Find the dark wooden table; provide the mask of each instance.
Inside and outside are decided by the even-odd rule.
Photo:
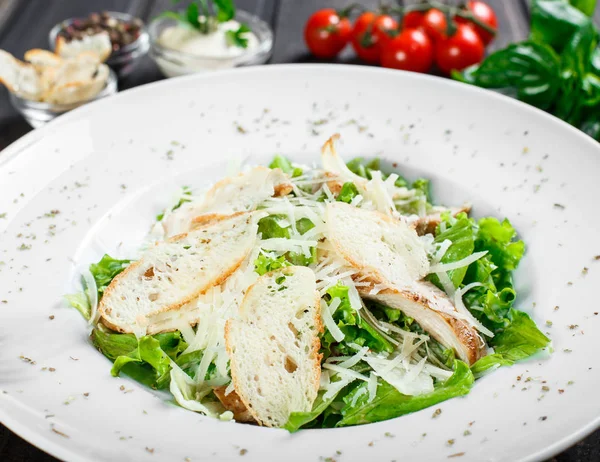
[[[26,50],[33,48],[48,48],[48,31],[53,25],[67,17],[84,16],[94,11],[108,10],[129,12],[147,21],[171,6],[170,0],[0,0],[0,49],[5,49],[20,59]],[[303,24],[307,17],[318,8],[327,6],[338,7],[350,4],[350,0],[237,0],[238,7],[261,17],[271,25],[275,32],[275,45],[271,63],[309,62],[314,61],[306,51],[302,38]],[[524,39],[528,33],[528,0],[487,0],[497,12],[501,33],[490,49],[501,48],[511,42]],[[23,440],[0,424],[0,461],[8,462],[56,460]],[[11,106],[4,88],[0,88],[0,151],[32,129]],[[600,461],[600,430],[553,459],[560,462],[585,461]],[[150,58],[145,57],[137,69],[119,84],[121,90],[158,80],[163,78]],[[338,62],[356,62],[349,47],[339,58]],[[376,0],[361,0],[362,4],[375,7],[380,2]],[[600,25],[600,7],[594,16]]]

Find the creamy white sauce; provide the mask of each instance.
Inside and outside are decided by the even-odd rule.
[[[242,55],[254,49],[258,46],[258,40],[255,34],[251,31],[242,35],[248,40],[248,44],[247,48],[242,48],[228,43],[226,36],[226,32],[231,30],[236,31],[241,24],[235,20],[231,20],[218,25],[217,30],[209,34],[203,34],[197,30],[186,27],[182,25],[178,25],[166,28],[161,34],[159,38],[159,42],[163,47],[200,57],[211,58],[234,58]]]

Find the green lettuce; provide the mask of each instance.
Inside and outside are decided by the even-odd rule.
[[[90,303],[87,296],[84,292],[73,294],[68,294],[64,296],[65,300],[69,303],[69,305],[78,310],[85,319],[89,321],[91,314],[91,308]]]
[[[367,162],[363,157],[358,157],[351,160],[347,163],[347,167],[355,174],[359,176],[370,180],[372,177],[371,175],[372,171],[380,171],[380,161],[377,157]]]
[[[258,226],[258,232],[262,234],[262,239],[279,238],[290,239],[290,227],[281,227],[280,222],[288,218],[283,215],[270,215],[260,220]],[[309,256],[296,252],[286,252],[285,258],[290,264],[298,266],[308,266],[317,261],[317,256],[316,247],[311,247]],[[300,234],[304,234],[315,226],[309,218],[302,218],[296,221],[296,228]],[[277,267],[272,267],[269,270],[277,269]],[[258,269],[259,267],[255,261],[255,265]],[[264,260],[258,263],[266,263]]]
[[[99,262],[90,265],[89,269],[96,283],[98,295],[98,300],[100,300],[105,290],[113,279],[127,267],[132,262],[129,260],[117,260],[105,254]],[[84,292],[73,294],[67,294],[64,297],[68,304],[79,311],[84,318],[89,321],[91,316],[91,308],[89,296]],[[82,282],[86,288],[85,281]]]
[[[192,193],[191,188],[187,186],[183,186],[182,189],[182,193],[181,197],[177,203],[170,210],[174,211],[181,207],[184,203],[191,202],[191,197]],[[161,222],[164,217],[164,213],[161,213],[156,216],[156,220]]]
[[[361,346],[368,346],[370,350],[377,352],[386,351],[390,353],[394,351],[394,345],[387,340],[376,330],[362,318],[356,310],[351,307],[348,287],[340,283],[327,289],[328,299],[340,298],[340,304],[333,315],[333,319],[345,336],[343,342],[337,343],[329,331],[326,330],[321,339],[321,350],[326,358],[333,352],[343,355],[347,354],[352,355],[356,352],[346,344],[352,343]]]
[[[510,366],[514,364],[514,361],[504,358],[504,356],[500,354],[495,353],[490,355],[485,356],[477,361],[471,366],[471,370],[475,378],[476,379],[488,373],[493,371],[499,367],[504,366]]]
[[[326,400],[324,399],[325,391],[320,391],[317,396],[311,410],[307,412],[292,412],[283,428],[292,433],[304,428],[314,425],[322,427],[324,426],[318,424],[321,422],[315,422],[318,417],[323,415],[324,413],[336,399],[337,395],[342,394],[339,392]]]
[[[351,182],[347,182],[343,184],[343,185],[338,195],[337,200],[343,202],[350,204],[354,198],[359,194],[357,187]]]
[[[115,377],[122,373],[143,384],[155,389],[162,389],[167,388],[170,382],[170,359],[177,361],[178,356],[186,349],[187,345],[181,336],[180,332],[163,333],[152,336],[144,336],[138,340],[133,334],[123,334],[113,332],[101,327],[96,327],[92,332],[91,336],[92,344],[114,363],[110,373]],[[187,369],[193,368],[187,356],[185,364]],[[195,362],[197,366],[201,357]]]
[[[89,269],[96,282],[99,298],[101,297],[104,291],[111,281],[128,266],[132,262],[129,260],[121,260],[115,259],[106,254],[105,254],[99,262],[90,265]]]
[[[261,276],[271,271],[285,267],[291,265],[286,259],[284,255],[277,257],[271,257],[264,254],[260,254],[257,258],[254,263],[256,273]]]
[[[295,177],[301,176],[303,172],[301,168],[293,167],[292,163],[285,157],[280,155],[276,155],[271,163],[270,162],[269,168],[273,169],[278,168],[282,170],[283,172]]]
[[[486,255],[467,267],[448,272],[453,284],[458,288],[473,283],[482,284],[473,288],[464,295],[464,302],[474,316],[494,333],[494,337],[488,339],[489,346],[494,347],[498,356],[484,361],[475,368],[477,374],[497,365],[508,365],[512,362],[530,356],[548,345],[549,341],[526,314],[514,308],[516,293],[513,287],[512,274],[517,267],[524,253],[525,247],[523,242],[517,239],[516,231],[507,219],[500,221],[495,218],[483,218],[477,221],[462,213],[454,218],[445,213],[436,234],[435,242],[440,243],[447,239],[453,242],[442,259],[442,263],[448,263],[464,259],[474,252],[487,251]],[[439,280],[431,274],[430,280],[439,285]],[[498,361],[492,366],[494,360]]]
[[[473,374],[467,365],[461,361],[455,360],[453,375],[444,382],[437,385],[431,393],[415,396],[408,396],[401,393],[391,385],[384,381],[379,380],[375,398],[370,403],[367,388],[367,383],[362,383],[345,396],[343,400],[345,404],[341,410],[342,418],[337,424],[338,427],[371,423],[395,418],[410,413],[415,412],[452,398],[468,394],[474,380]],[[352,406],[353,399],[358,393],[362,394]]]
[[[462,213],[457,216],[452,225],[442,232],[439,228],[433,243],[440,244],[447,240],[451,241],[451,245],[441,259],[440,263],[448,263],[460,260],[472,254],[475,249],[475,245],[473,233],[473,220],[469,218],[466,214]],[[467,267],[463,267],[448,272],[448,275],[455,287],[460,286],[464,279],[467,271]],[[435,274],[431,274],[430,280],[439,285],[439,280]],[[449,216],[446,222],[448,224]]]
[[[495,336],[490,342],[497,354],[501,354],[506,359],[512,361],[518,361],[529,357],[548,346],[551,341],[537,327],[531,318],[525,313],[519,310],[511,309],[510,316],[511,321],[509,325],[498,333]]]

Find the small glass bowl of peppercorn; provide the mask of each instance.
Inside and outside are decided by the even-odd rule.
[[[55,51],[58,40],[65,40],[69,42],[102,33],[106,31],[111,41],[112,51],[106,62],[115,72],[119,78],[126,76],[132,71],[138,62],[149,50],[149,37],[142,20],[126,13],[105,11],[101,13],[92,13],[86,18],[71,18],[63,21],[52,28],[49,35],[50,47]]]

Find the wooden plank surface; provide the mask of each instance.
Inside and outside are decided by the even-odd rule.
[[[171,0],[0,0],[0,49],[4,49],[19,57],[28,49],[36,47],[48,48],[48,32],[54,24],[70,16],[84,16],[93,11],[106,10],[126,11],[136,15],[147,21],[171,5]],[[304,23],[311,13],[322,7],[341,7],[350,4],[351,0],[237,0],[238,7],[261,17],[275,29],[275,45],[271,63],[314,62],[314,58],[307,53],[302,36]],[[489,50],[499,49],[512,42],[524,39],[529,31],[528,0],[488,0],[497,13],[500,26],[499,35]],[[0,462],[48,462],[56,460],[23,440],[0,424]],[[32,129],[10,106],[5,89],[0,87],[0,150]],[[600,460],[600,430],[554,459],[551,462],[596,462]],[[122,90],[163,78],[149,57],[145,57],[136,70],[119,84]],[[349,46],[336,61],[353,63],[357,62]],[[360,3],[373,8],[378,6],[380,0],[367,0]],[[600,7],[595,14],[596,22],[600,25]],[[416,0],[404,0],[407,4]]]

